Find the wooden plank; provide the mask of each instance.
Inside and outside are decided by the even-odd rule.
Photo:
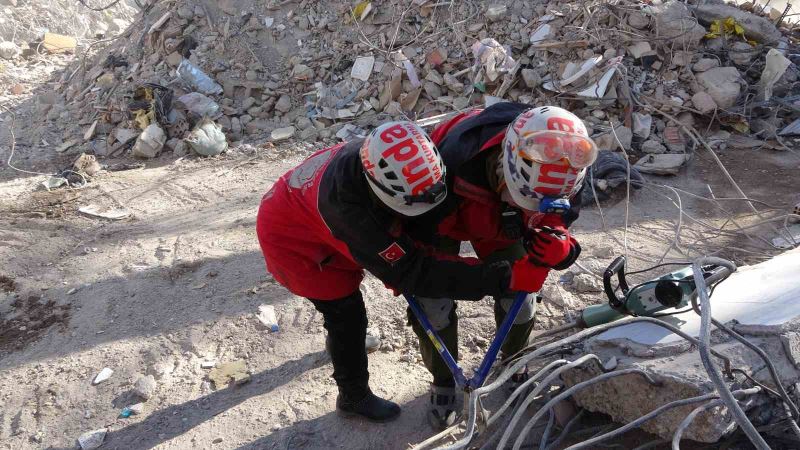
[[[55,53],[74,52],[77,45],[77,40],[73,37],[48,32],[44,34],[44,38],[41,45],[50,53]]]

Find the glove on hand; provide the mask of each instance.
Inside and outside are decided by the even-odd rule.
[[[539,291],[543,285],[545,281],[550,269],[542,266],[536,265],[530,261],[530,257],[523,257],[515,262],[512,267],[509,289],[513,291],[521,291],[530,293]]]
[[[552,267],[553,269],[558,270],[564,270],[574,264],[581,252],[581,247],[577,240],[569,234],[570,247],[570,251],[568,256],[564,260],[557,264]]]
[[[536,231],[529,233],[525,243],[525,247],[529,254],[530,258],[533,263],[544,267],[553,268],[560,265],[569,258],[572,246],[569,233],[564,229],[556,229],[546,226]]]
[[[548,213],[539,221],[538,225],[542,227],[548,227],[557,230],[566,232],[567,228],[564,222],[561,214]]]

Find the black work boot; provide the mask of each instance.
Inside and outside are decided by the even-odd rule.
[[[337,398],[336,405],[338,411],[343,415],[347,417],[356,416],[360,416],[370,421],[379,423],[386,422],[396,419],[399,415],[401,411],[400,406],[393,402],[381,398],[373,394],[371,390],[367,390],[367,394],[360,399],[355,401],[340,393]]]

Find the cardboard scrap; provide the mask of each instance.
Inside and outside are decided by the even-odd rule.
[[[51,53],[56,53],[73,52],[77,46],[77,40],[73,37],[48,32],[44,34],[44,37],[41,46]]]

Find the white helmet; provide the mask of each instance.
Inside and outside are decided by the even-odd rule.
[[[597,147],[589,137],[584,123],[572,113],[559,107],[545,106],[528,110],[519,115],[507,128],[502,145],[501,163],[504,182],[514,202],[521,208],[534,211],[538,211],[540,198],[548,197],[563,198],[571,196],[579,190],[587,169],[597,157]]]
[[[417,216],[429,211],[444,200],[447,192],[444,179],[445,169],[435,145],[421,128],[412,122],[401,121],[386,123],[376,128],[365,140],[360,151],[361,160],[368,183],[377,197],[390,208],[405,216]]]

